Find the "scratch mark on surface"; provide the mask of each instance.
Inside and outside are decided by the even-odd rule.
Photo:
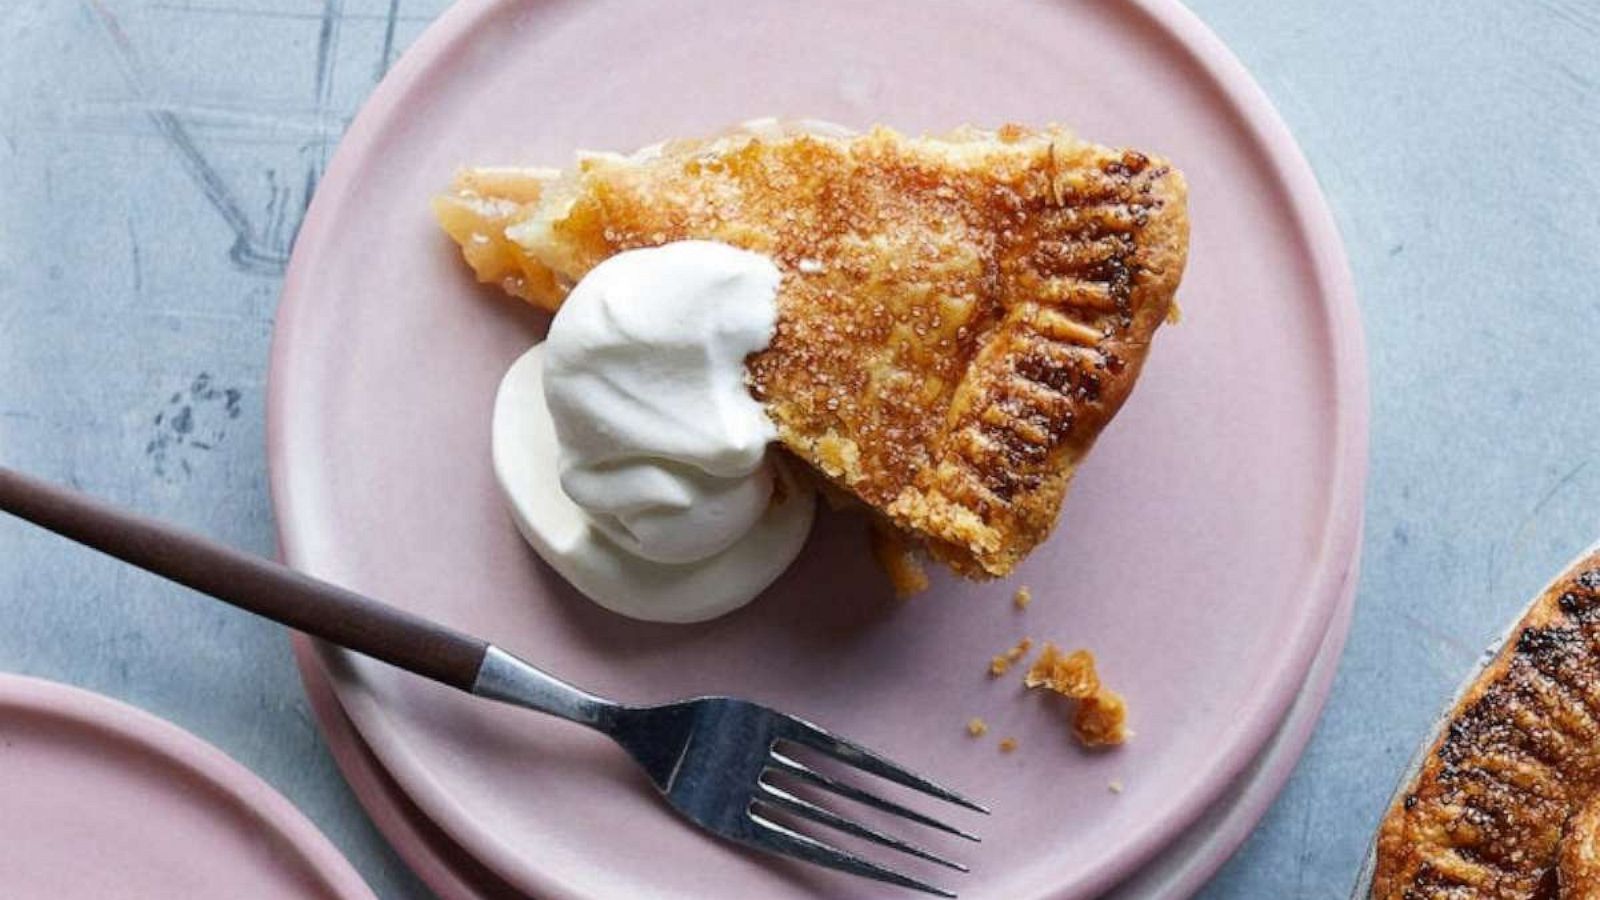
[[[1590,460],[1586,459],[1575,465],[1557,480],[1539,499],[1521,523],[1511,543],[1511,556],[1514,556],[1524,546],[1539,522],[1539,516],[1546,506],[1588,466]]]
[[[201,152],[182,122],[169,110],[153,106],[148,111],[149,118],[209,202],[224,220],[236,238],[229,256],[237,267],[248,272],[272,275],[281,274],[287,262],[286,254],[263,246],[252,224],[224,180]],[[99,0],[85,0],[111,40],[128,86],[139,99],[147,101],[148,94],[135,48],[115,15]]]
[[[1485,557],[1486,567],[1483,580],[1484,588],[1484,595],[1488,597],[1493,595],[1498,584],[1496,563],[1497,545],[1491,542]]]
[[[1401,617],[1414,628],[1428,638],[1435,647],[1455,651],[1460,654],[1475,658],[1480,650],[1456,636],[1440,630],[1430,621],[1409,612],[1401,612]]]
[[[304,219],[308,211],[318,185],[320,173],[316,166],[310,166],[307,170],[303,188],[299,215],[299,219],[294,230],[295,234],[291,235],[291,243],[297,236],[299,225]]]
[[[325,110],[331,96],[340,26],[342,22],[343,0],[324,0],[318,43],[316,81],[316,100],[319,112]]]
[[[284,104],[275,109],[266,108],[269,104],[264,100],[251,98],[251,107],[195,102],[146,102],[140,99],[119,98],[112,100],[86,100],[76,104],[71,122],[53,130],[48,124],[36,129],[44,133],[77,133],[87,128],[98,134],[121,135],[126,133],[124,121],[128,112],[146,115],[163,111],[179,117],[192,132],[205,135],[210,140],[229,140],[248,144],[269,143],[291,144],[301,139],[300,135],[317,135],[323,124],[310,116],[308,108]]]
[[[1591,460],[1585,459],[1572,467],[1553,484],[1540,498],[1521,522],[1510,543],[1507,559],[1514,559],[1526,546],[1535,531],[1540,520],[1540,515],[1551,502],[1585,470]],[[1500,574],[1504,567],[1496,567],[1491,553],[1490,564],[1490,574],[1493,578],[1487,587],[1491,593],[1498,587]]]
[[[266,173],[268,185],[268,201],[265,212],[267,223],[266,234],[272,246],[281,247],[290,247],[294,235],[287,233],[290,229],[288,222],[291,189],[279,185],[276,169],[269,168]]]
[[[1299,865],[1295,866],[1296,872],[1296,896],[1305,896],[1305,882],[1307,865],[1312,855],[1312,836],[1313,806],[1309,799],[1304,806],[1299,824],[1296,859]]]
[[[222,312],[204,309],[163,306],[141,309],[141,314],[153,317],[167,317],[176,320],[211,321],[217,322],[237,323],[247,318],[236,312]]]
[[[136,298],[142,297],[143,287],[143,272],[140,241],[132,217],[130,216],[125,219],[131,252],[134,294]]]
[[[308,163],[299,217],[290,231],[289,246],[295,240],[323,170],[327,165],[329,148],[336,129],[329,121],[329,106],[332,96],[340,27],[344,17],[343,0],[324,0],[318,46],[315,109],[315,115],[318,125],[316,139],[306,146],[312,157]]]
[[[1536,504],[1530,514],[1530,520],[1541,512],[1544,508],[1558,493],[1575,479],[1590,463],[1587,459],[1578,463],[1559,479],[1541,498]]]
[[[383,41],[375,74],[374,81],[378,81],[382,79],[391,65],[399,13],[400,0],[389,0],[386,17]]]
[[[322,13],[316,13],[270,8],[266,6],[205,6],[195,5],[191,2],[157,2],[149,4],[148,9],[155,11],[174,12],[188,16],[199,15],[209,15],[215,17],[238,17],[265,20],[320,21]],[[382,14],[351,11],[344,14],[345,21],[375,22],[384,18]],[[399,17],[404,21],[427,25],[433,18],[425,14],[413,14]]]
[[[1553,15],[1565,23],[1576,27],[1591,34],[1600,33],[1600,14],[1572,0],[1541,0],[1542,5]]]
[[[1565,62],[1555,62],[1554,67],[1557,73],[1561,76],[1583,95],[1587,97],[1593,90],[1595,86],[1594,80],[1584,73]]]

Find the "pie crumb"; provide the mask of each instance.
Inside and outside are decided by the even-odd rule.
[[[1101,686],[1092,696],[1081,700],[1072,721],[1072,729],[1078,741],[1085,747],[1094,748],[1119,745],[1125,742],[1131,733],[1126,726],[1126,704],[1123,696]]]
[[[1021,660],[1031,648],[1033,643],[1032,639],[1024,636],[1017,644],[1005,652],[992,658],[989,669],[991,677],[997,677],[1006,673],[1013,664]]]
[[[1018,588],[1013,595],[1013,603],[1018,610],[1024,610],[1029,606],[1032,601],[1032,596],[1031,589],[1025,585]]]
[[[999,743],[998,747],[1001,753],[1011,753],[1017,748],[1018,742],[1016,738],[1012,737],[1005,737]]]
[[[1041,653],[1029,667],[1024,677],[1024,685],[1029,688],[1043,688],[1078,701],[1071,724],[1074,736],[1081,745],[1087,748],[1115,746],[1123,743],[1133,734],[1126,726],[1127,712],[1126,700],[1119,694],[1103,686],[1098,678],[1093,653],[1083,649],[1064,655],[1054,643],[1046,642]]]
[[[889,578],[894,595],[899,599],[904,599],[926,590],[929,585],[929,579],[913,547],[899,534],[887,526],[875,522],[869,533],[870,549],[875,559]]]
[[[982,718],[974,717],[967,722],[966,729],[968,734],[973,737],[980,737],[987,733],[988,729],[988,725]]]
[[[1113,780],[1108,783],[1108,789],[1114,794],[1121,794],[1124,790],[1124,786],[1122,780]]]
[[[1093,654],[1086,650],[1077,650],[1070,654],[1063,654],[1055,644],[1046,641],[1043,651],[1029,668],[1024,678],[1024,684],[1030,688],[1044,687],[1055,692],[1074,699],[1083,699],[1093,696],[1100,687]]]

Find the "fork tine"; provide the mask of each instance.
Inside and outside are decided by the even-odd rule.
[[[843,832],[961,872],[970,871],[965,865],[943,858],[929,851],[843,817],[833,812],[764,782],[758,782],[756,801],[827,826]]]
[[[837,781],[804,765],[776,751],[770,751],[769,756],[771,768],[789,775],[853,801],[934,829],[958,836],[974,842],[981,842],[978,836],[959,829],[912,809],[882,798],[848,784]]]
[[[977,812],[988,814],[988,809],[954,791],[927,780],[882,756],[857,744],[835,736],[815,725],[790,717],[789,721],[796,726],[792,732],[781,737],[821,751],[842,762],[891,781]]]
[[[752,846],[855,875],[947,898],[956,898],[956,894],[863,859],[770,821],[752,810],[748,815],[754,826],[745,840]]]

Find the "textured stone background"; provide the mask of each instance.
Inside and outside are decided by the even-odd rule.
[[[1358,614],[1331,704],[1295,778],[1251,841],[1206,893],[1209,897],[1342,897],[1396,772],[1450,690],[1528,594],[1600,533],[1600,290],[1600,6],[1589,0],[1342,0],[1191,0],[1269,91],[1314,164],[1346,238],[1369,332],[1374,417],[1365,563]],[[0,0],[0,460],[267,554],[273,551],[261,433],[266,351],[285,258],[303,208],[343,128],[388,65],[446,3],[442,0]],[[68,681],[128,700],[203,736],[261,774],[318,822],[386,899],[427,895],[367,823],[320,742],[279,630],[6,519],[0,526],[0,668]]]

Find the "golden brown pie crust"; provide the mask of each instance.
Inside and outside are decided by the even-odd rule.
[[[1144,361],[1152,334],[1169,317],[1187,254],[1186,186],[1165,160],[1083,142],[1062,129],[1007,126],[994,133],[966,129],[941,138],[907,138],[882,127],[860,136],[744,134],[666,144],[631,156],[587,155],[574,170],[473,169],[462,173],[435,211],[480,278],[552,311],[587,270],[617,252],[684,239],[714,239],[770,255],[782,271],[777,332],[769,348],[748,361],[751,384],[790,451],[958,572],[969,577],[1003,576],[1051,531],[1075,467],[1128,395]],[[903,588],[918,585],[912,569],[891,560]]]
[[[1559,897],[1563,900],[1597,900],[1600,896],[1600,796],[1595,796],[1567,821],[1563,834],[1558,865]]]
[[[1385,817],[1377,839],[1373,898],[1536,898],[1556,896],[1558,863],[1570,849],[1574,874],[1583,867],[1579,849],[1564,829],[1593,846],[1592,802],[1600,795],[1600,552],[1578,561],[1536,600],[1503,647],[1456,704],[1417,775]]]

